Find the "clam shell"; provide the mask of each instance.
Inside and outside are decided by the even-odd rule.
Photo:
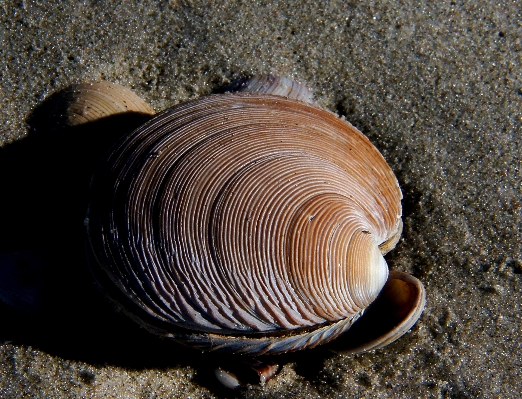
[[[107,117],[127,113],[136,113],[148,115],[154,115],[154,110],[132,91],[118,84],[103,81],[99,82],[84,83],[73,85],[63,91],[58,93],[52,100],[49,107],[49,111],[54,114],[49,119],[55,120],[55,123],[64,126],[76,126],[91,122],[95,122]]]
[[[350,354],[361,353],[381,348],[393,342],[402,336],[416,323],[425,307],[426,299],[426,294],[423,284],[416,278],[408,274],[394,270],[390,274],[388,280],[379,297],[370,307],[359,321],[337,341],[330,345],[329,349],[335,352]]]
[[[229,94],[205,97],[176,106],[157,115],[119,143],[93,178],[91,201],[86,221],[94,274],[99,282],[120,307],[151,331],[200,348],[257,354],[292,351],[329,341],[345,331],[377,297],[388,277],[388,269],[382,254],[396,244],[401,228],[401,192],[395,176],[379,152],[361,132],[332,113],[302,101],[265,94]]]
[[[229,91],[236,92],[254,93],[261,94],[268,94],[281,96],[313,104],[313,94],[305,84],[295,81],[285,76],[271,75],[256,75],[249,78],[239,80],[233,83],[228,89]]]

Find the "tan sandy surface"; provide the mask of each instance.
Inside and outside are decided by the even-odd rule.
[[[520,1],[339,1],[317,2],[150,1],[64,2],[0,0],[0,140],[5,146],[0,152],[0,398],[202,398],[225,397],[264,398],[417,398],[516,398],[522,391],[522,296],[521,149],[522,123],[522,6]],[[286,75],[307,82],[323,106],[344,116],[367,135],[382,152],[399,179],[404,195],[404,233],[398,247],[386,257],[391,267],[412,273],[427,285],[428,305],[419,323],[401,340],[378,352],[354,356],[330,355],[322,349],[287,357],[280,377],[263,386],[230,393],[216,385],[211,372],[217,361],[155,338],[112,310],[92,284],[83,257],[82,223],[91,164],[87,160],[101,148],[97,136],[59,137],[28,130],[27,119],[48,95],[73,83],[104,79],[132,88],[158,111],[222,87],[237,77],[268,72]]]

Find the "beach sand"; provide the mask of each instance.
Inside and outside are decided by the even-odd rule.
[[[194,1],[92,2],[6,1],[0,2],[0,143],[1,190],[0,253],[0,398],[209,398],[217,397],[278,398],[517,398],[522,390],[522,238],[521,208],[522,64],[522,6],[520,2],[392,1],[265,2]],[[31,114],[49,95],[74,83],[104,79],[130,87],[157,110],[216,91],[237,78],[260,73],[278,73],[307,83],[322,106],[341,115],[367,135],[388,161],[402,186],[404,233],[396,249],[386,256],[390,267],[411,273],[423,281],[427,290],[427,307],[418,324],[405,337],[377,352],[352,356],[334,355],[319,349],[282,358],[282,373],[263,387],[251,386],[237,392],[227,391],[216,383],[211,372],[219,360],[154,337],[115,311],[93,285],[83,254],[83,220],[93,156],[103,151],[106,139],[91,131],[67,137],[31,128]]]

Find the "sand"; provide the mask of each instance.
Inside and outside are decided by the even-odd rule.
[[[0,398],[201,398],[227,397],[260,398],[391,398],[521,398],[522,341],[521,152],[522,117],[522,6],[519,1],[480,2],[434,1],[380,1],[278,2],[181,1],[107,2],[0,1],[0,141],[1,191],[0,248]],[[404,235],[395,250],[386,256],[390,267],[411,273],[425,282],[428,304],[418,324],[403,338],[380,351],[354,356],[332,355],[320,349],[284,358],[282,373],[264,387],[252,386],[233,393],[217,386],[211,371],[219,361],[155,338],[113,310],[93,285],[83,257],[82,223],[92,155],[101,150],[95,134],[80,137],[58,136],[30,130],[29,117],[47,96],[74,83],[103,79],[130,87],[157,110],[215,91],[237,78],[257,73],[277,73],[307,82],[321,105],[345,117],[371,139],[396,173],[403,190]]]

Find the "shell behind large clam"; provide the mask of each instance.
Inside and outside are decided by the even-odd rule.
[[[217,349],[254,354],[284,352],[313,346],[331,340],[347,329],[377,297],[388,278],[388,269],[382,254],[393,247],[401,232],[401,194],[396,178],[377,149],[358,130],[332,113],[300,101],[264,94],[229,94],[205,97],[176,106],[159,114],[120,142],[95,175],[92,185],[92,197],[86,222],[94,271],[100,283],[123,309],[152,331],[204,349]]]
[[[52,104],[52,112],[55,113],[54,118],[66,126],[76,126],[95,121],[111,116],[132,112],[146,115],[150,115],[154,114],[154,110],[132,91],[118,84],[102,81],[97,82],[83,83],[74,85],[63,91],[58,93]]]

